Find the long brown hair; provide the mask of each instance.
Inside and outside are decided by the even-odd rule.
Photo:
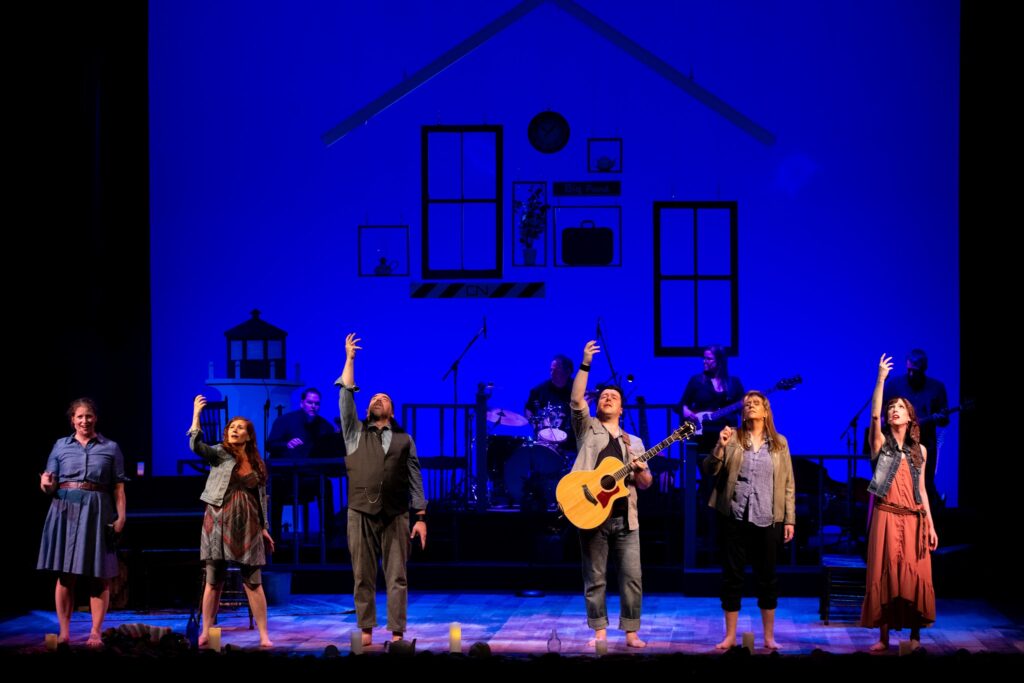
[[[244,457],[252,469],[258,476],[261,484],[266,482],[266,468],[260,456],[256,443],[255,428],[253,423],[246,418],[238,416],[230,419],[224,429],[222,446],[238,460]],[[248,438],[243,447],[228,443],[228,430],[235,421],[242,422],[245,426]]]
[[[728,390],[728,382],[729,378],[728,365],[728,354],[726,348],[720,345],[709,345],[703,350],[702,354],[710,351],[715,359],[716,367],[714,377],[726,383],[726,390]],[[706,374],[702,374],[701,381],[706,384],[711,383]]]
[[[743,396],[744,403],[748,397],[757,397],[761,399],[765,408],[764,429],[765,436],[770,452],[777,453],[783,449],[783,443],[775,429],[773,415],[768,398],[764,393],[752,389]],[[740,427],[738,436],[739,442],[745,448],[751,447],[752,439],[751,435],[752,429],[752,421],[744,418]]]
[[[897,396],[890,399],[886,404],[883,413],[886,419],[886,421],[883,427],[883,432],[887,437],[892,438],[892,434],[891,427],[888,423],[887,418],[889,410],[896,402],[902,401],[907,409],[909,423],[906,432],[906,436],[909,440],[911,448],[911,456],[916,467],[920,468],[923,463],[923,456],[921,451],[920,438],[920,427],[913,404],[907,399],[901,396]]]

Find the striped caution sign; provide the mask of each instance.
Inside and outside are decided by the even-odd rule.
[[[545,298],[545,282],[524,283],[496,282],[435,282],[433,283],[411,283],[411,298]]]

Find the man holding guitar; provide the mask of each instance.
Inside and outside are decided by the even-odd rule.
[[[641,613],[642,586],[637,507],[637,488],[644,489],[651,485],[653,478],[646,464],[635,457],[645,452],[640,438],[624,433],[619,424],[623,411],[623,395],[619,387],[606,387],[598,394],[596,416],[592,418],[585,397],[591,362],[600,348],[594,340],[586,343],[582,360],[573,383],[570,402],[573,429],[577,439],[578,452],[572,471],[593,470],[606,458],[615,458],[632,468],[633,472],[621,482],[629,489],[628,496],[616,500],[607,520],[595,528],[580,531],[580,539],[588,626],[595,631],[595,640],[606,640],[608,621],[605,599],[607,583],[607,564],[610,547],[614,549],[618,565],[620,604],[619,628],[626,632],[626,642],[629,647],[642,648],[647,644],[638,637]]]

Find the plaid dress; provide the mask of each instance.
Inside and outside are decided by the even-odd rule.
[[[200,551],[202,560],[224,560],[252,566],[261,566],[266,563],[264,543],[262,536],[263,527],[258,500],[259,477],[254,471],[240,477],[236,469],[233,473],[221,507],[207,504],[203,525]]]

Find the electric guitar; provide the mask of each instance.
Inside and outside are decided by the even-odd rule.
[[[622,480],[632,471],[632,467],[614,458],[605,458],[595,470],[583,470],[569,473],[560,480],[555,491],[555,497],[564,515],[572,524],[581,529],[592,529],[602,524],[609,516],[614,502],[628,494],[628,488]],[[630,461],[646,462],[675,442],[685,440],[694,434],[697,425],[687,419],[668,437],[636,458],[629,457]]]
[[[718,420],[742,409],[743,405],[743,399],[715,411],[708,411],[697,413],[693,416],[688,418],[696,423],[696,430],[693,436],[698,436],[703,434],[702,426],[705,422]],[[793,377],[781,379],[775,386],[762,392],[766,396],[778,390],[790,390],[802,383],[802,377],[798,375]]]
[[[967,399],[960,405],[935,412],[935,413],[918,418],[918,425],[922,426],[934,421],[939,421],[947,418],[951,415],[961,411],[969,411],[974,409],[974,399]]]

